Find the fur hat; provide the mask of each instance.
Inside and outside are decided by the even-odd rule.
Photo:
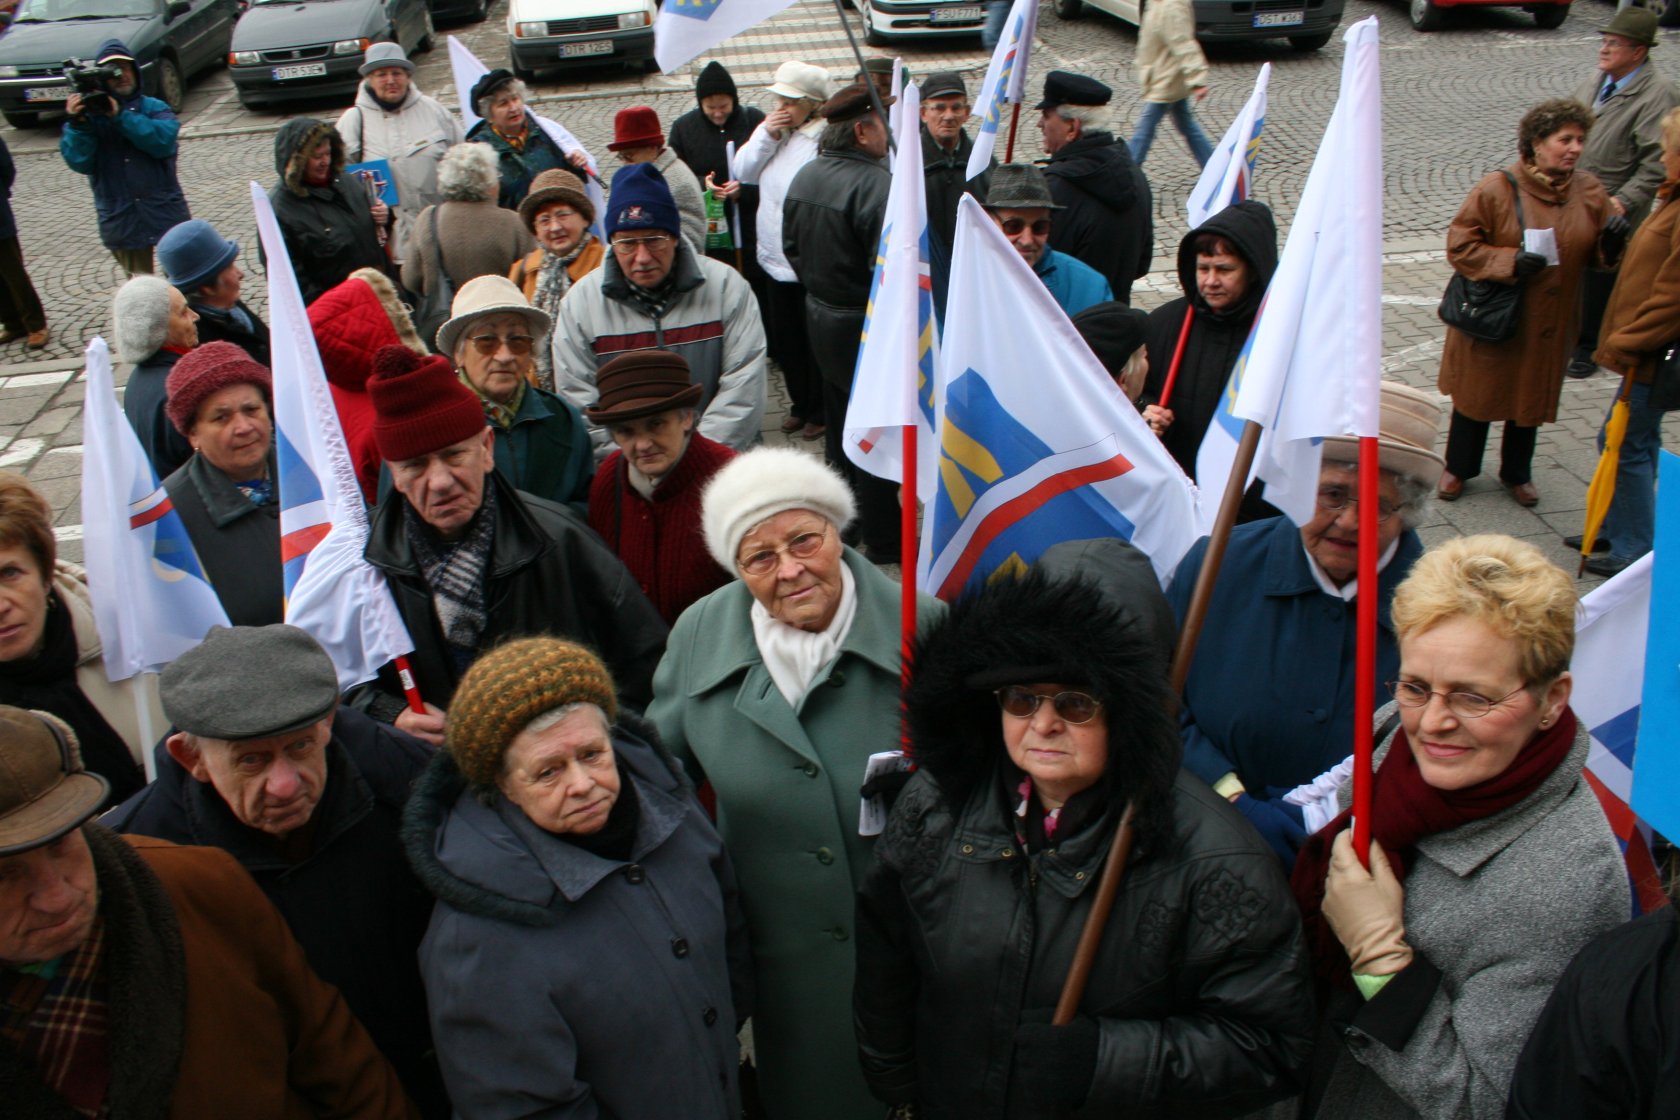
[[[58,839],[88,820],[109,794],[110,786],[104,777],[86,770],[75,733],[58,717],[49,713],[6,706],[0,708],[0,856],[27,851]]]
[[[269,369],[255,361],[244,349],[231,342],[211,341],[194,348],[176,363],[167,376],[165,410],[174,427],[184,436],[194,426],[198,409],[207,398],[224,388],[241,383],[256,385],[266,400],[272,400],[272,378]]]
[[[374,411],[373,436],[381,458],[391,463],[418,457],[481,434],[488,425],[480,399],[458,379],[448,359],[440,355],[424,356],[404,346],[386,346],[378,352],[367,388]]]
[[[482,655],[467,671],[452,697],[446,723],[446,748],[465,777],[478,788],[493,788],[502,770],[504,757],[513,740],[538,716],[571,703],[590,703],[601,709],[610,724],[617,718],[616,692],[610,674],[599,657],[582,645],[552,637],[533,637],[508,642]]]
[[[735,572],[737,550],[742,539],[755,526],[783,511],[805,508],[824,517],[838,530],[844,530],[856,516],[856,504],[850,489],[837,472],[812,455],[784,447],[759,447],[736,456],[711,479],[702,496],[702,527],[709,552],[726,571]]]

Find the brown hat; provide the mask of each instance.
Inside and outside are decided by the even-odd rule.
[[[595,406],[584,411],[591,424],[604,425],[641,418],[676,409],[695,406],[704,393],[704,387],[692,382],[689,365],[681,355],[663,350],[639,350],[620,355],[597,370],[598,399]]]
[[[1438,481],[1445,465],[1442,456],[1435,449],[1442,408],[1439,398],[1402,383],[1386,380],[1380,383],[1379,464],[1381,469],[1431,485]],[[1327,437],[1323,442],[1322,457],[1325,461],[1352,463],[1358,462],[1358,439],[1350,436]]]
[[[111,788],[104,777],[85,771],[77,738],[64,722],[49,713],[0,705],[0,856],[26,851],[56,840],[88,820],[109,794]]]
[[[479,435],[489,425],[479,398],[458,379],[448,359],[440,355],[423,356],[404,346],[392,345],[381,348],[374,360],[374,370],[366,385],[374,412],[373,434],[381,458],[392,463],[415,458]]]
[[[864,84],[854,82],[836,93],[822,106],[821,115],[830,122],[841,123],[861,117],[873,109],[869,89]],[[883,108],[896,103],[896,97],[889,95],[881,98]]]
[[[587,224],[593,225],[595,218],[595,207],[585,192],[583,181],[569,170],[553,168],[541,173],[533,179],[529,192],[519,204],[518,212],[525,225],[534,234],[536,217],[541,210],[549,206],[562,203],[570,206],[584,217]]]
[[[272,400],[272,377],[269,370],[236,344],[224,341],[211,341],[194,348],[178,360],[167,376],[165,410],[174,427],[183,435],[187,435],[196,422],[198,408],[206,399],[222,389],[238,384],[256,385],[266,400]]]
[[[514,739],[538,716],[571,703],[591,703],[603,710],[609,722],[617,718],[616,694],[611,677],[601,659],[584,646],[557,638],[536,637],[511,641],[488,651],[470,666],[451,699],[446,726],[446,747],[464,776],[478,788],[494,787],[503,767],[504,755]]]

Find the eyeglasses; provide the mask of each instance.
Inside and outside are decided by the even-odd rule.
[[[530,354],[535,341],[534,336],[524,335],[501,336],[494,334],[471,336],[468,340],[480,355],[491,356],[497,353],[504,343],[510,352],[517,356]]]
[[[1358,505],[1359,499],[1349,487],[1338,485],[1320,487],[1317,498],[1317,507],[1322,511],[1339,513],[1351,504]],[[1390,502],[1385,499],[1379,499],[1377,523],[1384,523],[1391,520],[1405,505]]]
[[[561,225],[569,219],[580,216],[570,208],[554,207],[539,213],[532,222],[538,229]]]
[[[667,235],[651,235],[647,236],[618,239],[613,241],[611,246],[614,253],[622,257],[633,257],[638,249],[644,247],[651,252],[658,252],[676,239]]]
[[[1032,718],[1042,700],[1050,700],[1057,716],[1068,724],[1083,725],[1093,720],[1102,706],[1102,702],[1083,692],[1065,691],[1051,695],[1034,692],[1023,686],[1007,686],[996,690],[995,694],[1002,710],[1008,715],[1023,719]]]
[[[1433,696],[1441,696],[1452,713],[1462,719],[1478,719],[1486,716],[1495,708],[1526,690],[1528,686],[1524,684],[1502,697],[1491,700],[1478,694],[1462,691],[1455,691],[1448,693],[1434,692],[1415,682],[1401,681],[1388,681],[1386,687],[1399,705],[1410,708],[1425,707]]]
[[[738,565],[745,574],[757,576],[768,574],[778,566],[781,555],[786,554],[797,560],[804,561],[814,557],[826,542],[827,528],[823,530],[803,533],[789,541],[783,548],[757,551],[738,561]]]
[[[1029,228],[1027,223],[1024,219],[1016,218],[1011,218],[1001,221],[1001,227],[1006,236],[1013,237],[1019,235],[1023,230]],[[1036,236],[1047,236],[1051,228],[1051,221],[1047,219],[1039,219],[1030,224],[1031,232]]]

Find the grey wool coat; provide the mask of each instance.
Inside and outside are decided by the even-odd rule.
[[[709,779],[717,795],[717,825],[736,867],[753,948],[755,1005],[753,1037],[759,1084],[770,1117],[803,1120],[878,1120],[884,1108],[870,1096],[862,1077],[852,1025],[855,893],[870,866],[873,839],[858,836],[859,792],[869,754],[899,746],[899,587],[849,547],[843,554],[858,587],[856,615],[836,660],[822,670],[796,712],[770,678],[756,644],[750,620],[751,594],[739,579],[698,601],[679,617],[654,680],[654,699],[647,712],[665,743],[696,780]],[[923,629],[944,610],[943,604],[924,596],[918,618]]]
[[[1573,956],[1588,940],[1630,918],[1630,896],[1624,862],[1596,796],[1580,775],[1591,743],[1583,724],[1565,760],[1527,799],[1494,815],[1423,839],[1405,883],[1405,934],[1420,960],[1356,1013],[1337,1047],[1322,1047],[1316,1061],[1335,1063],[1317,1115],[1324,1120],[1492,1120],[1504,1117],[1510,1080],[1521,1050],[1549,994]],[[1395,1016],[1392,1003],[1427,996],[1427,987],[1402,990],[1402,981],[1421,978],[1438,969],[1438,982],[1420,1010]],[[1391,703],[1375,713],[1378,728],[1395,709]],[[1351,803],[1350,785],[1338,791],[1343,808]],[[1380,766],[1393,735],[1375,753]]]

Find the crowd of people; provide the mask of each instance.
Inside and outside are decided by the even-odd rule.
[[[604,206],[590,194],[590,160],[545,128],[513,73],[492,69],[472,88],[470,129],[423,91],[395,43],[369,48],[355,104],[335,122],[298,117],[278,129],[271,200],[370,521],[364,559],[385,583],[416,648],[347,693],[320,642],[286,621],[269,328],[243,298],[239,247],[172,193],[176,120],[138,90],[122,43],[99,53],[125,75],[108,114],[71,103],[64,159],[93,180],[103,237],[131,277],[112,296],[113,339],[129,374],[122,407],[230,620],[157,674],[109,680],[86,572],[58,556],[50,503],[22,477],[0,472],[0,1096],[17,1116],[530,1116],[814,1120],[1055,1116],[1658,1117],[1680,1108],[1680,940],[1672,907],[1631,922],[1627,865],[1583,770],[1591,739],[1571,706],[1577,588],[1534,544],[1488,533],[1425,547],[1414,528],[1477,475],[1492,421],[1504,421],[1500,478],[1517,503],[1534,504],[1533,445],[1581,348],[1620,378],[1633,411],[1601,569],[1617,572],[1650,547],[1659,361],[1680,300],[1680,95],[1650,66],[1656,16],[1627,7],[1605,26],[1598,79],[1581,98],[1542,101],[1517,126],[1518,161],[1481,179],[1450,227],[1447,258],[1468,280],[1523,285],[1516,333],[1489,343],[1449,327],[1439,386],[1452,399],[1444,453],[1440,398],[1395,382],[1382,385],[1376,587],[1359,588],[1360,503],[1355,440],[1325,440],[1314,517],[1298,526],[1249,493],[1183,687],[1171,664],[1208,541],[1191,548],[1163,590],[1147,556],[1122,539],[1071,540],[950,604],[919,595],[906,684],[898,489],[851,466],[840,443],[889,191],[890,68],[866,67],[846,83],[802,60],[782,63],[760,111],[715,61],[698,73],[695,109],[666,126],[647,105],[616,114]],[[1144,159],[1158,118],[1170,113],[1198,162],[1208,146],[1190,106],[1208,87],[1183,0],[1156,0],[1146,14],[1145,115],[1131,141],[1117,137],[1104,83],[1052,70],[1037,108],[1046,161],[996,163],[969,180],[969,85],[955,72],[920,79],[932,292],[943,307],[959,199],[973,194],[1187,475],[1277,266],[1278,228],[1262,201],[1237,202],[1185,236],[1176,250],[1181,295],[1146,314],[1129,302],[1156,249]],[[1377,745],[1368,854],[1354,847],[1350,729],[1369,719]],[[1355,600],[1377,597],[1377,707],[1360,708]],[[0,327],[45,333],[38,305],[0,284]],[[761,436],[772,369],[793,402],[780,447]],[[1117,838],[1131,854],[1112,903],[1096,889]],[[396,195],[372,191],[349,164],[385,159]],[[1075,958],[1091,963],[1077,1006],[1057,1007]]]

